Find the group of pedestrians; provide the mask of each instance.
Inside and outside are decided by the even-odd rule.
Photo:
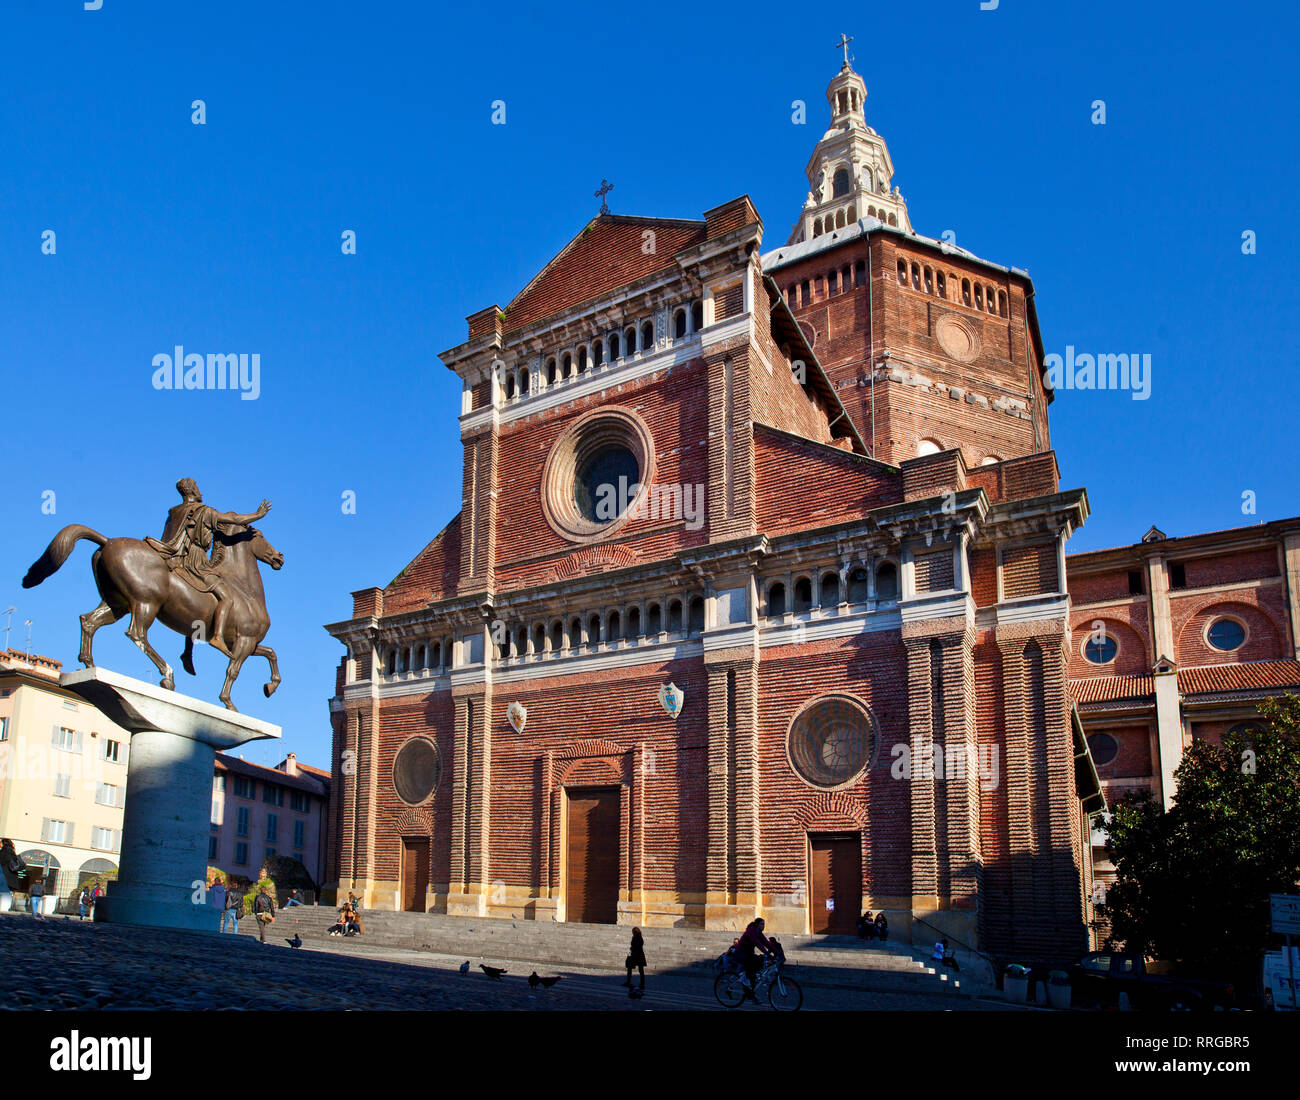
[[[0,838],[0,896],[8,896],[12,908],[14,893],[27,892],[29,912],[38,919],[44,919],[42,908],[46,893],[46,887],[42,879],[32,879],[28,866],[17,852],[13,841],[9,838]],[[83,885],[78,896],[79,919],[92,918],[95,901],[105,893],[101,884],[92,888]],[[24,878],[29,880],[24,886]]]

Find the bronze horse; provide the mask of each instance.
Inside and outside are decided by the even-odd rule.
[[[173,670],[148,642],[147,632],[156,619],[187,638],[181,660],[186,673],[194,674],[192,659],[194,640],[209,641],[217,603],[215,595],[198,591],[169,568],[162,557],[143,540],[127,537],[107,538],[87,526],[73,524],[61,529],[21,582],[24,589],[36,586],[59,569],[82,538],[99,544],[90,562],[102,603],[81,617],[80,662],[92,668],[92,639],[99,627],[118,620],[130,611],[131,619],[125,634],[150,658],[164,678],[160,686],[174,690]],[[255,527],[220,524],[214,531],[213,567],[229,584],[232,601],[223,639],[231,655],[220,699],[228,709],[237,710],[230,698],[231,689],[248,655],[266,657],[273,677],[262,689],[269,698],[281,682],[275,651],[261,643],[270,626],[258,561],[280,570],[284,558]]]

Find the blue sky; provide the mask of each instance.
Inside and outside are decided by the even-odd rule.
[[[837,70],[842,30],[868,87],[867,120],[887,139],[915,228],[1032,274],[1046,350],[1151,353],[1152,395],[1064,392],[1052,407],[1052,435],[1066,487],[1086,485],[1094,512],[1071,551],[1134,542],[1152,522],[1177,535],[1300,514],[1292,448],[1300,385],[1287,341],[1300,327],[1288,236],[1294,229],[1296,7],[1280,3],[1042,3],[951,0],[923,5],[752,4],[738,10],[663,2],[652,10],[607,4],[455,6],[104,1],[96,12],[68,0],[9,0],[0,7],[0,334],[7,475],[0,484],[0,608],[15,605],[13,642],[21,646],[30,617],[33,650],[76,664],[77,615],[95,605],[86,542],[57,576],[28,592],[17,582],[57,529],[73,521],[122,536],[159,533],[179,476],[196,477],[209,503],[233,511],[275,504],[262,528],[287,561],[266,583],[284,684],[270,702],[261,699],[264,665],[251,661],[234,693],[240,708],[284,725],[284,748],[327,767],[333,668],[342,650],[320,627],[350,615],[350,590],[387,582],[460,507],[459,383],[435,355],[465,339],[465,315],[510,298],[598,210],[592,191],[608,176],[614,213],[688,217],[747,192],[765,219],[767,246],[784,242],[807,190],[802,169],[828,118],[823,89]],[[181,344],[189,351],[259,353],[261,394],[154,391],[152,358]],[[97,660],[146,679],[153,670],[121,633],[124,622],[99,632]],[[213,699],[226,662],[208,649],[179,688]],[[156,627],[152,640],[174,663],[180,639]],[[246,758],[273,763],[282,748],[251,745]],[[792,100],[808,102],[808,125],[791,124]],[[506,125],[491,125],[492,101],[506,101]],[[357,233],[357,255],[340,252],[345,229]],[[1257,255],[1242,255],[1243,231],[1257,233]],[[1106,101],[1107,125],[1091,124],[1095,99]],[[206,125],[191,124],[193,100],[205,100]],[[1244,491],[1256,493],[1257,515],[1242,515]],[[343,491],[356,492],[356,515],[341,511]],[[41,253],[44,230],[55,230],[55,255]]]

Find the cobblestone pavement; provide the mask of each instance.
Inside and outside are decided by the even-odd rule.
[[[570,967],[538,968],[542,975],[561,973],[562,981],[551,990],[529,988],[526,979],[532,967],[518,962],[503,963],[510,973],[495,982],[479,971],[476,958],[468,975],[458,973],[459,959],[401,948],[367,947],[358,941],[332,941],[327,950],[289,948],[281,935],[269,933],[266,947],[252,937],[182,932],[10,914],[0,916],[0,1009],[105,1010],[389,1010],[626,1011],[721,1010],[712,996],[712,974],[691,972],[651,976],[648,996],[630,1000],[618,975]],[[805,1009],[891,1010],[942,1009],[975,1010],[1005,1007],[999,1003],[917,994],[871,994],[861,990],[805,990]]]

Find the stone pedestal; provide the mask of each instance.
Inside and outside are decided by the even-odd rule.
[[[220,912],[203,901],[195,902],[196,883],[205,883],[212,797],[215,749],[226,750],[252,740],[280,737],[280,727],[160,687],[99,668],[91,668],[61,675],[60,685],[84,698],[131,735],[119,874],[95,907],[95,919],[113,923],[217,932]]]

